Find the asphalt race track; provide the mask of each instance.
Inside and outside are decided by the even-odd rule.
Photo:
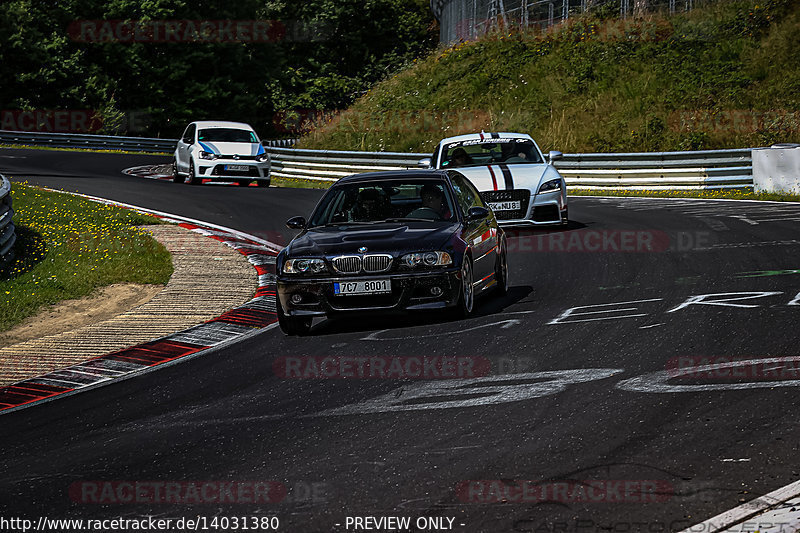
[[[512,289],[505,299],[483,298],[473,319],[459,322],[431,316],[320,321],[307,338],[290,338],[273,328],[231,347],[153,373],[0,417],[0,515],[60,518],[278,516],[282,532],[356,531],[346,517],[451,517],[453,532],[678,531],[799,479],[800,428],[797,415],[800,356],[796,329],[800,315],[800,205],[571,197],[569,229],[509,232]],[[177,184],[121,175],[121,168],[169,161],[160,157],[0,149],[0,172],[11,179],[104,197],[231,227],[275,241],[292,237],[282,224],[291,215],[307,215],[322,192],[310,190]],[[287,358],[329,357],[454,357],[491,366],[482,376],[465,380],[285,378],[278,370]],[[194,503],[92,502],[91,482],[279,482],[287,492],[278,502]],[[770,362],[724,364],[686,376],[675,370],[677,365],[766,359]],[[526,481],[541,489],[541,494],[499,490]],[[574,488],[593,483],[606,487],[591,497]]]

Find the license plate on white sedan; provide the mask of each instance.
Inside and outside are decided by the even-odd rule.
[[[226,165],[224,170],[231,171],[249,171],[250,166],[246,165]]]
[[[490,202],[489,205],[493,211],[500,211],[519,210],[521,207],[521,201],[504,201],[502,202]]]
[[[334,282],[334,294],[338,296],[357,295],[361,295],[382,294],[391,293],[391,280],[385,279],[383,280],[349,281],[345,282]]]

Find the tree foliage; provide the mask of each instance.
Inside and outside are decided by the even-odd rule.
[[[436,31],[427,0],[240,0],[236,2],[218,0],[61,0],[5,0],[0,5],[0,107],[10,110],[98,109],[108,129],[126,130],[121,114],[133,110],[149,115],[149,125],[141,134],[176,137],[188,121],[202,119],[245,120],[265,136],[277,133],[271,127],[275,112],[296,109],[334,109],[346,107],[374,83],[401,68],[435,44]],[[270,42],[79,42],[68,31],[70,24],[86,20],[109,21],[240,20],[277,20],[286,33]]]

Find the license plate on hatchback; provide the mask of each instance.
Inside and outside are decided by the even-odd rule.
[[[249,171],[250,166],[246,165],[226,165],[224,170],[231,171]]]
[[[387,279],[381,280],[369,280],[338,282],[334,282],[334,294],[338,296],[357,295],[361,295],[384,294],[391,293],[391,280]]]
[[[498,211],[519,210],[521,207],[521,201],[504,201],[502,202],[490,202],[489,204],[493,211]]]

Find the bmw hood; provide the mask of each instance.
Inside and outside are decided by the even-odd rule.
[[[401,222],[403,223],[378,223],[362,226],[348,225],[344,224],[335,226],[311,228],[293,240],[286,249],[287,257],[314,257],[347,254],[359,254],[359,248],[366,247],[368,253],[389,253],[395,255],[408,252],[446,249],[458,227],[456,223]]]
[[[264,147],[259,143],[218,142],[199,141],[200,149],[218,155],[232,155],[255,156],[264,153]]]
[[[480,192],[497,190],[530,189],[533,195],[537,192],[541,183],[561,177],[555,168],[548,164],[507,164],[501,163],[484,166],[474,167],[460,167],[456,169],[473,183]]]

